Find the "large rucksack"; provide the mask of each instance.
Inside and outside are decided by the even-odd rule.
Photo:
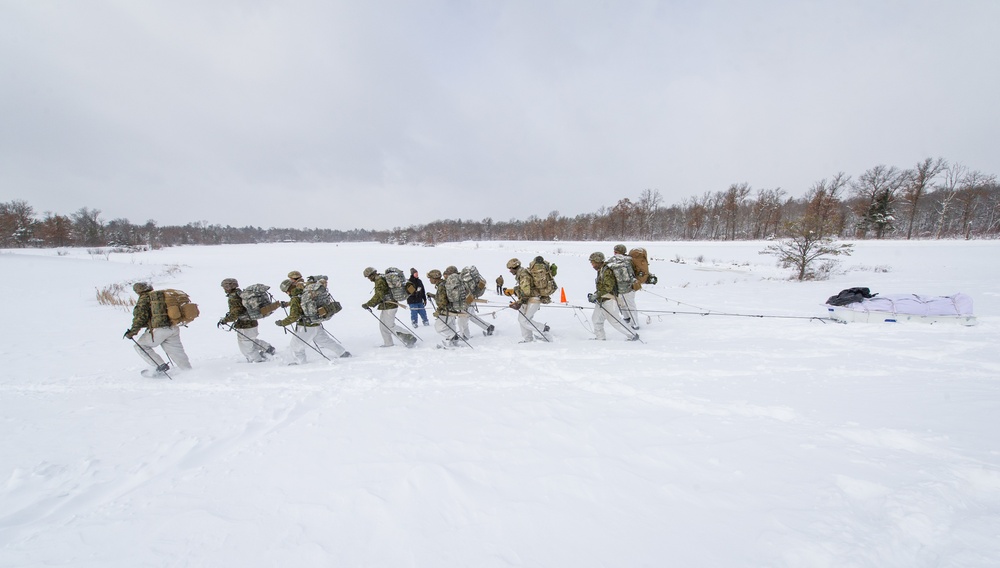
[[[303,324],[310,325],[320,323],[329,319],[343,308],[341,304],[333,299],[326,286],[328,278],[324,275],[311,276],[306,284],[300,296],[300,304],[303,314],[300,320]]]
[[[605,261],[605,266],[611,270],[615,277],[617,288],[617,292],[621,294],[630,291],[635,281],[635,274],[632,262],[631,257],[623,254],[616,254]]]
[[[163,289],[150,292],[151,312],[154,314],[165,313],[169,320],[171,325],[187,325],[201,314],[197,304],[193,303],[185,292],[174,289]]]
[[[239,294],[246,312],[246,317],[251,320],[257,320],[265,318],[275,311],[280,306],[280,302],[274,300],[269,291],[269,286],[259,283],[245,287]]]
[[[385,271],[384,276],[385,280],[388,285],[390,291],[391,299],[399,303],[405,304],[410,293],[407,290],[407,279],[401,269],[394,267],[388,267]]]
[[[486,281],[481,275],[476,266],[472,265],[463,268],[460,273],[460,277],[467,289],[467,293],[474,298],[479,298],[485,293],[486,287]]]
[[[445,277],[445,286],[450,310],[460,312],[465,311],[468,305],[467,300],[469,293],[459,273],[453,273]]]
[[[531,278],[532,295],[536,295],[544,297],[549,296],[555,292],[558,288],[553,276],[551,264],[540,257],[536,257],[530,264],[528,268]]]
[[[647,283],[652,284],[656,284],[656,279],[654,275],[650,274],[647,252],[644,248],[638,247],[628,251],[628,256],[632,259],[633,271],[636,279],[632,286],[633,290],[639,290],[643,284]]]

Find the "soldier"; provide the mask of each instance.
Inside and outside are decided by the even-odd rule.
[[[388,284],[383,276],[379,274],[374,267],[366,267],[363,272],[364,277],[373,282],[375,286],[374,296],[361,306],[370,312],[374,306],[381,312],[378,317],[380,324],[380,331],[383,341],[382,347],[390,347],[394,345],[393,336],[401,340],[407,348],[413,347],[418,339],[414,335],[397,329],[395,320],[395,316],[399,303],[393,299]]]
[[[469,294],[466,290],[465,284],[461,281],[461,277],[456,266],[452,265],[447,267],[443,273],[445,287],[450,286],[457,290],[460,290],[461,300],[456,302],[449,299],[447,306],[449,311],[454,317],[454,322],[462,338],[467,339],[471,336],[469,328],[469,304],[465,301]]]
[[[152,286],[144,281],[133,284],[133,289],[139,296],[133,311],[132,325],[124,334],[124,338],[132,339],[137,353],[152,368],[141,371],[142,376],[153,377],[162,376],[170,367],[153,348],[162,346],[168,358],[176,368],[183,370],[192,369],[179,335],[179,327],[171,324],[166,311],[166,305],[161,301],[154,302],[151,297]],[[147,328],[137,340],[134,338],[141,328]]]
[[[612,326],[626,336],[628,341],[634,341],[639,339],[639,335],[626,327],[612,311],[617,309],[617,299],[615,293],[617,282],[612,271],[605,266],[605,255],[600,252],[593,252],[589,258],[592,266],[598,274],[596,280],[596,292],[588,294],[588,300],[595,304],[592,320],[596,340],[605,340],[604,321],[609,318]]]
[[[227,295],[229,312],[217,322],[217,327],[221,327],[227,324],[236,332],[238,347],[242,353],[249,362],[262,362],[275,353],[274,347],[267,342],[259,338],[258,322],[248,316],[240,292],[238,281],[233,278],[227,278],[221,281],[221,286]]]
[[[459,332],[457,321],[460,312],[450,308],[444,277],[440,270],[434,269],[426,273],[430,284],[437,286],[433,298],[436,309],[433,313],[436,319],[434,327],[437,332],[442,335],[444,339],[439,347],[456,347],[460,345]]]
[[[541,296],[534,289],[530,272],[521,265],[519,259],[513,258],[508,261],[506,266],[515,278],[515,288],[504,289],[504,294],[515,298],[508,306],[518,311],[519,315],[518,319],[522,337],[521,343],[526,343],[534,341],[534,332],[543,333],[549,331],[549,325],[539,325],[532,317],[538,311],[541,305]]]
[[[280,284],[279,289],[289,295],[290,299],[288,303],[289,314],[286,318],[275,321],[276,325],[284,328],[289,325],[295,324],[291,332],[294,336],[289,346],[296,360],[289,365],[303,364],[307,362],[306,346],[314,347],[321,355],[324,346],[329,348],[341,358],[352,357],[349,352],[326,332],[321,323],[308,323],[302,320],[303,312],[301,305],[301,297],[305,284],[300,275],[297,282],[287,278]]]
[[[635,330],[639,329],[639,318],[635,301],[635,292],[637,288],[632,287],[626,290],[619,290],[616,300],[624,321],[628,325]],[[631,272],[635,274],[632,258],[626,254],[626,247],[622,244],[616,244],[613,249],[615,256],[621,256],[629,266],[633,267]]]
[[[497,277],[496,282],[496,292],[499,296],[503,294],[503,288],[504,280],[503,275],[501,275]]]

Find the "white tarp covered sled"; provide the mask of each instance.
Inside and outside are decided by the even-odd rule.
[[[830,317],[844,322],[890,323],[905,322],[938,323],[955,323],[968,326],[977,324],[974,314],[972,298],[961,293],[948,296],[925,296],[914,294],[894,294],[880,295],[843,306],[826,305]]]

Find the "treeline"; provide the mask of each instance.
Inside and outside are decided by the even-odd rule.
[[[152,219],[138,226],[125,219],[101,220],[100,210],[83,208],[68,216],[47,212],[40,216],[22,199],[0,204],[0,247],[48,247],[77,246],[130,248],[201,244],[233,244],[279,242],[344,242],[375,241],[400,244],[480,240],[752,240],[784,237],[805,227],[826,237],[887,239],[996,238],[1000,233],[1000,189],[995,175],[970,170],[962,165],[928,158],[910,169],[878,165],[853,178],[843,173],[816,182],[801,198],[791,197],[782,189],[756,189],[745,183],[734,184],[725,190],[692,197],[679,204],[665,206],[658,190],[644,190],[636,201],[624,197],[613,206],[570,218],[553,211],[548,216],[506,221],[439,220],[426,224],[388,230],[350,230],[237,227],[192,223],[182,226],[159,226]]]

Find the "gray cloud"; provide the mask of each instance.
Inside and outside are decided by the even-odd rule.
[[[992,2],[788,2],[284,2],[9,2],[0,4],[0,106],[0,200],[26,199],[38,209],[69,213],[83,206],[102,209],[104,217],[175,224],[199,220],[234,225],[390,228],[447,217],[473,219],[589,212],[647,188],[660,190],[668,204],[744,181],[757,188],[782,187],[794,196],[840,170],[855,175],[880,162],[907,168],[923,158],[942,156],[991,173],[1000,173],[1000,159],[991,142],[998,125],[1000,47],[991,26],[1000,19],[1000,4]]]

